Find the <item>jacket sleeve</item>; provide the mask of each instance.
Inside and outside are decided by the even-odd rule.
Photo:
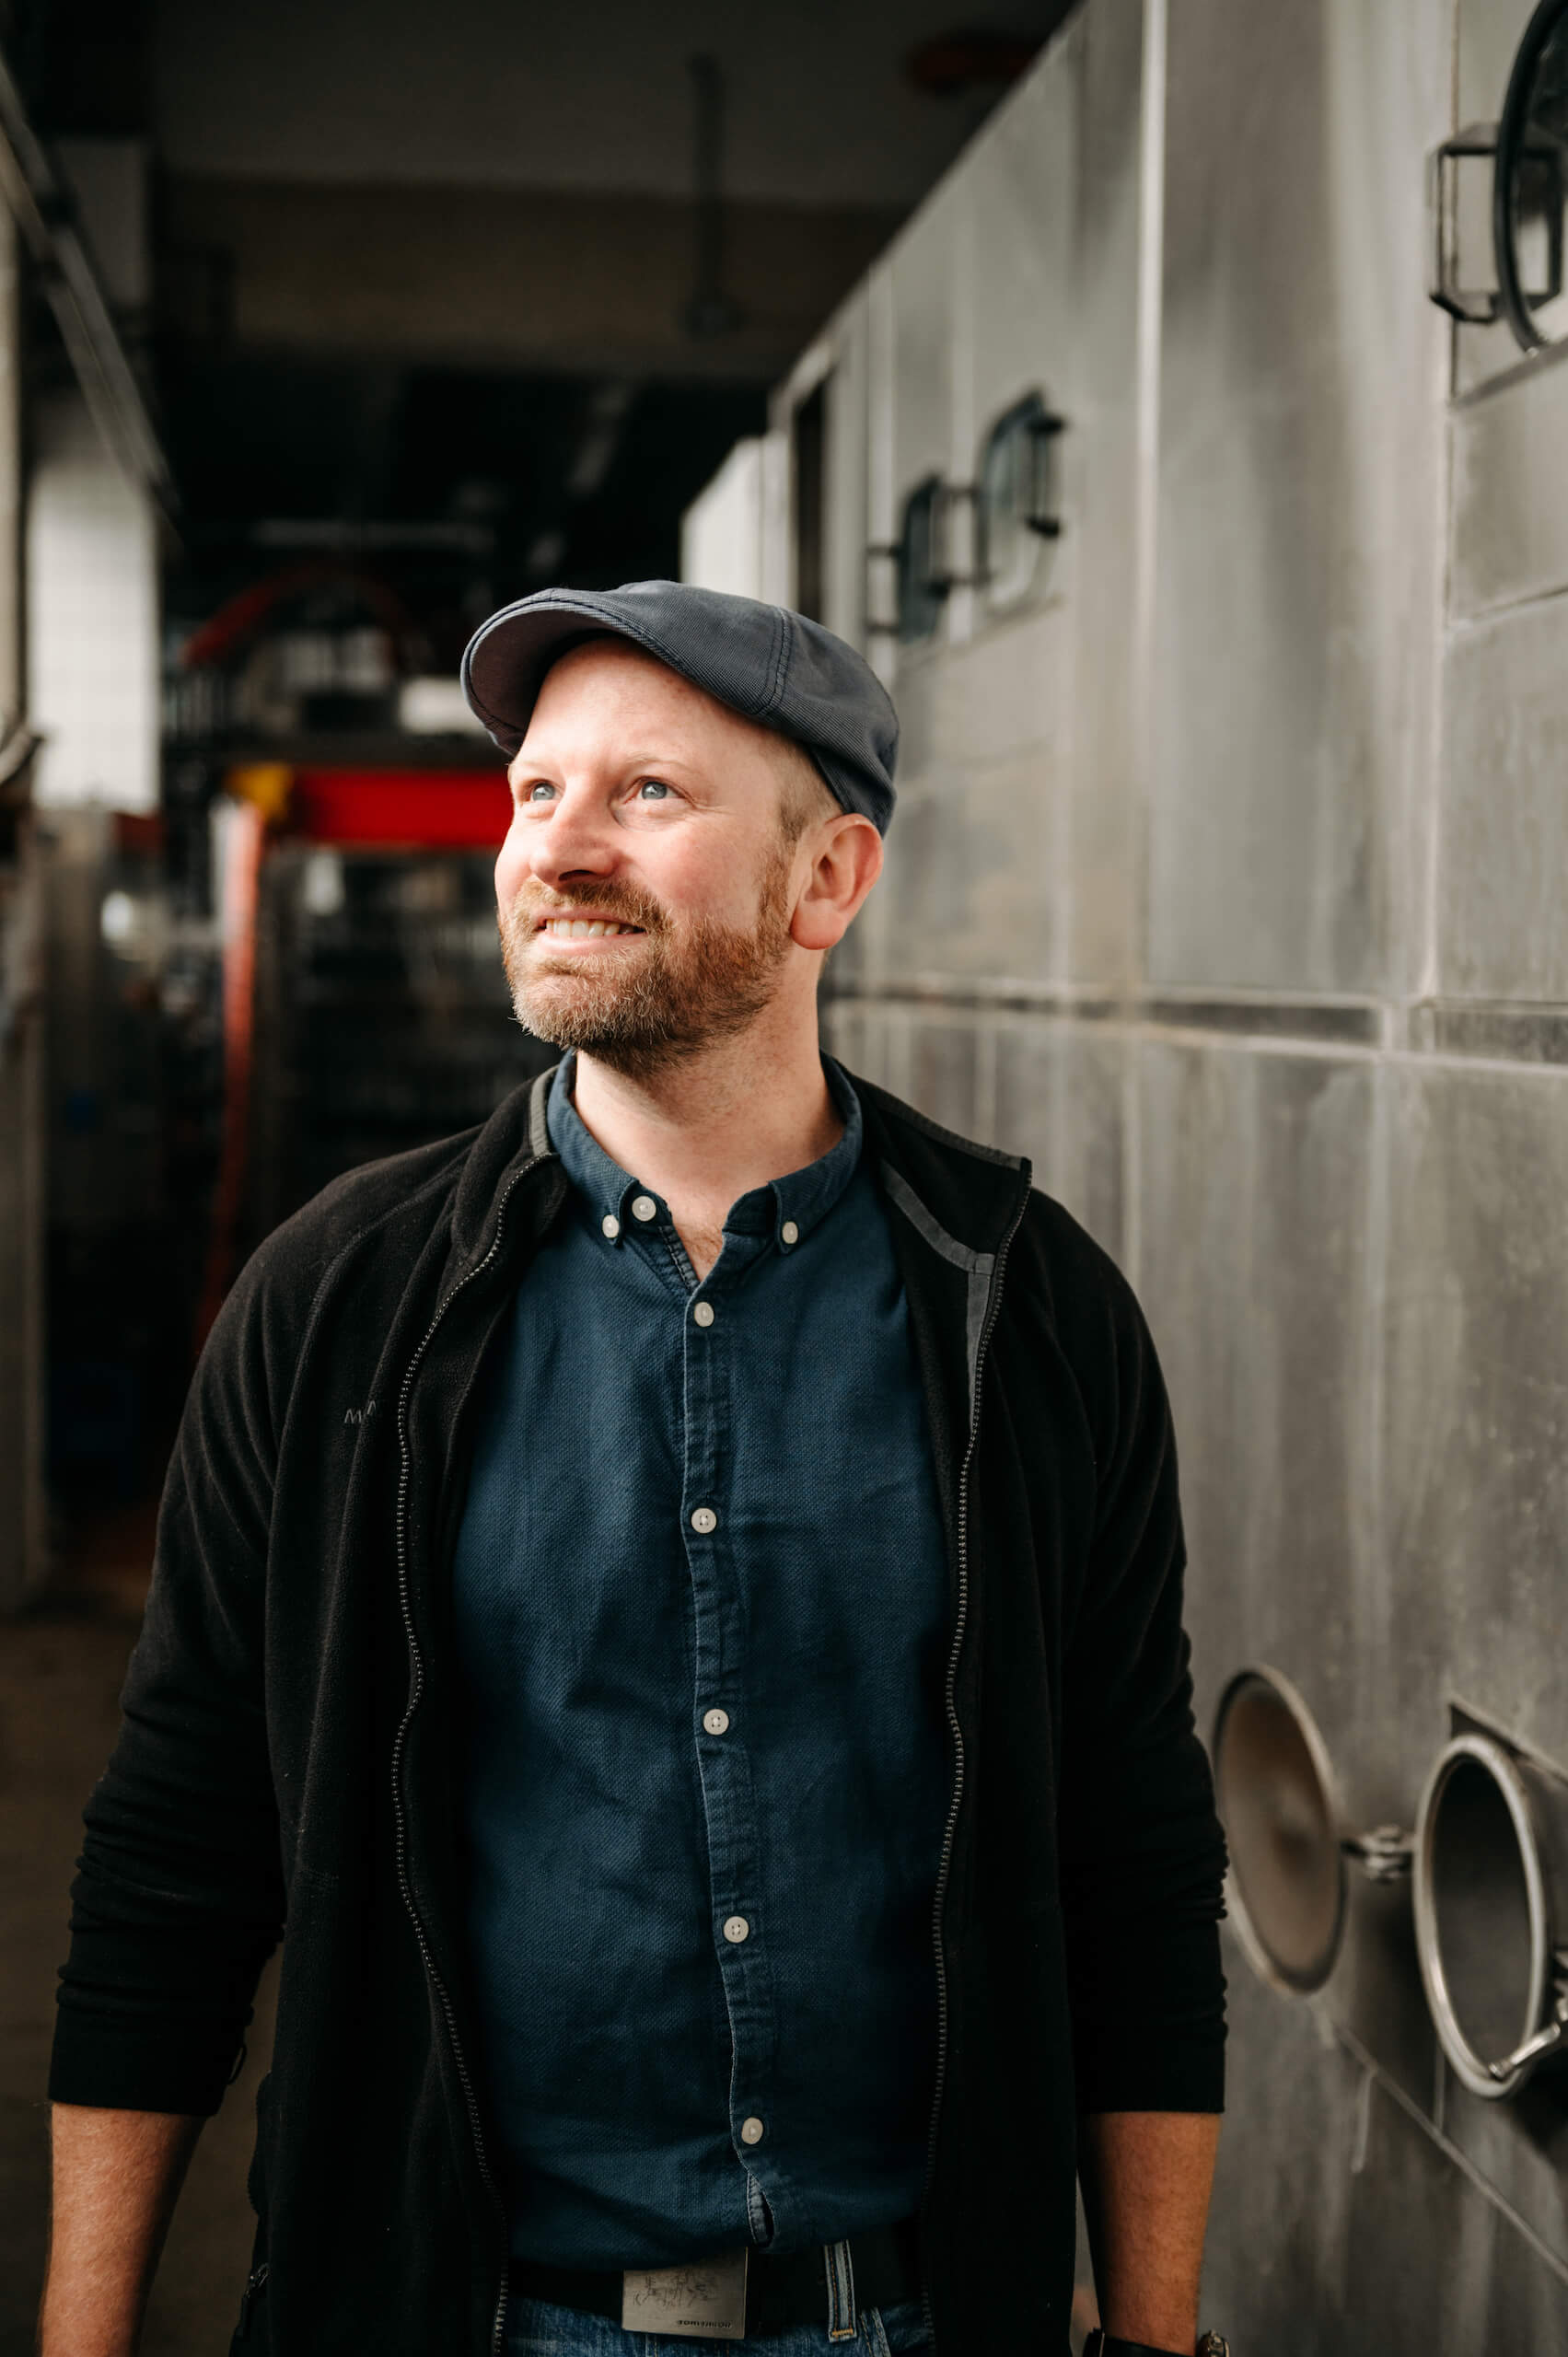
[[[275,1453],[278,1341],[267,1338],[263,1286],[252,1262],[217,1320],[192,1384],[162,1501],[149,1604],[124,1688],[121,1737],[85,1812],[86,1840],[74,1888],[69,1957],[63,1969],[49,2094],[62,2103],[195,2114],[215,2112],[236,2061],[261,1965],[280,1936],[284,1909],[277,1819],[266,1746],[262,1668],[265,1576]]]
[[[1206,1756],[1195,1729],[1182,1604],[1184,1553],[1171,1416],[1152,1340],[1130,1289],[1109,1263],[1101,1263],[1105,1285],[1088,1406],[1096,1437],[1097,1500],[1086,1580],[1063,1658],[1061,1873],[1079,2110],[1220,2111],[1224,2096],[1225,1985],[1218,1942],[1225,1856]]]

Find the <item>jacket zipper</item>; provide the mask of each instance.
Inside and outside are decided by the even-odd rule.
[[[247,2280],[241,2303],[237,2337],[242,2339],[249,2337],[251,2314],[255,2302],[264,2289],[270,2273],[269,2262],[263,2261],[251,2270]]]
[[[984,1361],[1000,1306],[1001,1290],[1007,1255],[1026,1209],[1027,1200],[1019,1204],[998,1250],[992,1274],[986,1314],[976,1350],[970,1428],[959,1474],[956,1519],[958,1585],[957,1612],[945,1687],[945,1711],[954,1747],[954,1782],[939,1858],[932,1920],[937,1987],[938,2038],[923,2207],[928,2202],[935,2178],[939,2125],[947,2073],[949,2034],[949,1999],[944,1945],[946,1899],[965,1777],[964,1739],[956,1704],[956,1683],[966,1631],[969,1600],[968,1544],[970,1479],[978,1444]],[[922,2251],[921,2301],[932,2351],[937,2348],[930,2271]]]
[[[450,1306],[495,1260],[501,1249],[506,1212],[513,1191],[540,1158],[536,1156],[513,1175],[499,1202],[494,1238],[486,1253],[441,1301],[410,1364],[400,1392],[397,1415],[400,1469],[396,1519],[396,1551],[399,1597],[411,1666],[410,1697],[394,1743],[391,1775],[397,1868],[400,1891],[416,1937],[427,1977],[441,2009],[465,2103],[479,2173],[505,2235],[506,2212],[486,2155],[477,2096],[461,2046],[451,1997],[436,1967],[408,1874],[406,1810],[401,1779],[406,1740],[424,1688],[424,1669],[411,1611],[407,1509],[412,1473],[412,1453],[408,1435],[407,1412],[412,1387],[424,1356]],[[500,2357],[505,2335],[508,2292],[507,2270],[502,2269],[491,2334],[491,2357]]]

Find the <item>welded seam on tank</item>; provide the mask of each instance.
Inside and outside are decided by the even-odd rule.
[[[1474,2162],[1440,2130],[1351,2032],[1337,2021],[1330,2024],[1335,2038],[1353,2060],[1362,2068],[1526,2241],[1546,2267],[1562,2282],[1568,2285],[1568,2260],[1556,2252],[1481,2171]]]
[[[923,1020],[961,1025],[966,1017],[999,1024],[1017,1019],[1162,1038],[1173,1041],[1221,1042],[1228,1050],[1350,1062],[1378,1060],[1423,1068],[1561,1080],[1568,1062],[1568,1018],[1561,1008],[1519,1011],[1516,1052],[1508,1053],[1502,1039],[1473,1047],[1458,1037],[1390,1036],[1390,1019],[1404,1015],[1420,1019],[1434,1010],[1391,1000],[1355,1003],[1235,997],[1188,1003],[1164,994],[1115,1000],[1103,994],[1079,1001],[1048,987],[951,991],[946,994],[907,984],[871,992],[838,991],[830,1004],[852,1011],[912,1013]],[[1456,1016],[1472,1029],[1492,1012],[1482,1002],[1469,1008],[1439,1002],[1436,1015]],[[1313,1017],[1313,1028],[1293,1028],[1289,1022],[1248,1022],[1259,1011],[1286,1016],[1296,1011]]]

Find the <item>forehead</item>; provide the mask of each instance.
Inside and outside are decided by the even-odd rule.
[[[653,656],[621,640],[599,637],[572,649],[552,665],[540,688],[518,759],[534,748],[616,735],[629,728],[638,735],[652,726],[679,742],[758,737],[763,733]]]
[[[703,787],[705,798],[743,807],[775,807],[778,796],[817,775],[808,757],[793,742],[735,712],[656,658],[618,637],[587,641],[559,658],[545,677],[522,744],[506,772],[515,788],[535,769],[563,772],[578,767],[609,774],[634,766],[663,764]]]

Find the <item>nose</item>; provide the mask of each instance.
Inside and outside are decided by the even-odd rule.
[[[613,827],[598,796],[566,788],[542,819],[529,823],[526,812],[523,820],[529,873],[540,882],[556,889],[581,877],[607,877],[620,862]]]

